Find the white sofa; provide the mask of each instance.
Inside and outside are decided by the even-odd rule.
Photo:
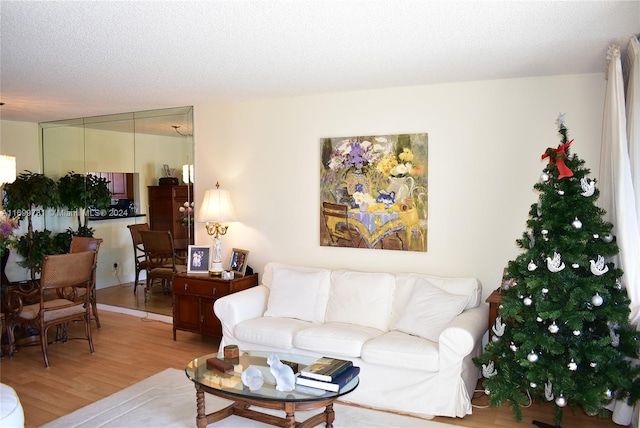
[[[340,400],[373,408],[409,414],[425,418],[436,416],[462,417],[472,413],[471,399],[478,379],[478,370],[471,360],[481,352],[483,334],[487,331],[488,307],[481,300],[481,286],[475,278],[445,278],[413,273],[400,274],[359,272],[348,270],[333,270],[269,263],[265,268],[261,285],[217,299],[213,309],[222,323],[223,338],[220,347],[235,343],[242,349],[351,359],[360,369],[360,384],[356,390],[344,396]]]

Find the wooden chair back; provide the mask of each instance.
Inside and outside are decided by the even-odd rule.
[[[146,259],[149,264],[149,270],[158,267],[175,267],[175,254],[172,235],[170,231],[160,231],[151,230],[147,231],[139,231],[143,242]]]
[[[146,253],[144,249],[144,244],[140,232],[150,230],[149,223],[142,223],[140,224],[136,224],[128,225],[132,239],[134,259],[135,271],[134,293],[136,293],[139,280],[139,275],[142,270],[147,270],[148,266],[146,259]]]
[[[98,258],[98,254],[100,246],[104,239],[100,238],[85,237],[73,236],[70,246],[69,253],[76,253],[88,251],[95,251],[95,256],[91,286],[89,290],[89,294],[91,309],[98,328],[101,327],[98,315],[96,293],[96,274]]]

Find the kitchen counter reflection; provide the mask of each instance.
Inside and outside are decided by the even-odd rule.
[[[89,216],[89,220],[99,221],[104,220],[121,219],[125,218],[129,218],[146,217],[146,214],[128,214],[124,215],[116,215],[94,216]]]

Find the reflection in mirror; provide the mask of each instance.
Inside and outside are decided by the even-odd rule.
[[[41,132],[44,174],[55,180],[71,172],[87,175],[91,173],[109,180],[113,213],[124,215],[102,216],[100,212],[91,212],[89,226],[94,236],[103,239],[98,258],[97,275],[97,289],[132,283],[135,275],[135,267],[132,242],[127,225],[137,223],[160,224],[160,228],[174,227],[181,240],[179,246],[184,247],[193,242],[193,219],[185,209],[193,207],[193,137],[193,109],[191,106],[40,123]],[[59,210],[45,214],[44,225],[53,234],[69,230],[74,232],[78,230],[75,214]],[[167,189],[177,184],[176,190],[168,193],[184,195],[179,201],[171,198],[162,202],[166,213],[151,213],[149,196],[152,187],[168,186]],[[192,174],[183,175],[184,164]],[[165,221],[168,214],[169,222]]]

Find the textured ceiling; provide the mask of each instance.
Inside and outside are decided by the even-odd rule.
[[[626,48],[630,35],[640,32],[640,1],[417,1],[401,0],[195,1],[39,1],[0,1],[0,100],[6,104],[0,108],[1,119],[36,122],[205,103],[463,81],[598,72],[605,71],[607,47],[615,42]]]

